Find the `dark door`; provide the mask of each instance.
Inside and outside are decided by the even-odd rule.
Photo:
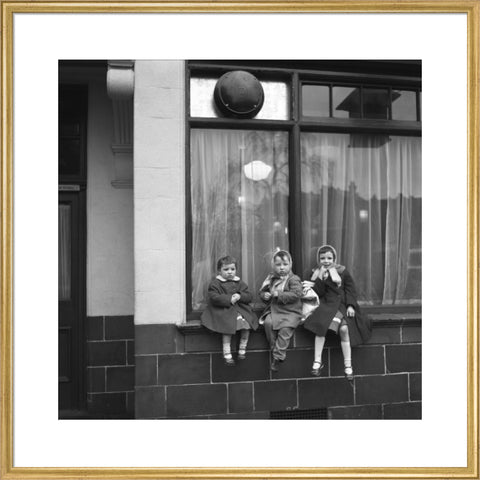
[[[88,90],[85,85],[65,85],[59,84],[58,119],[58,153],[59,191],[58,214],[58,235],[59,275],[58,286],[59,308],[59,336],[58,340],[59,378],[59,418],[74,418],[82,414],[86,406],[86,363],[85,359],[86,343],[85,329],[86,317],[86,182],[86,145]]]
[[[58,212],[58,247],[59,259],[58,263],[59,273],[58,285],[59,313],[59,413],[60,418],[74,415],[85,409],[85,351],[86,347],[84,329],[85,317],[85,193],[78,186],[60,186]],[[62,188],[72,189],[72,191],[62,191]]]

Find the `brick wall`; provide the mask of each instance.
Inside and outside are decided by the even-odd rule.
[[[134,412],[134,376],[135,372],[134,361],[134,333],[133,316],[98,316],[87,318],[87,411],[92,417],[103,418],[133,418]]]
[[[280,366],[279,372],[269,371],[269,353],[263,330],[251,334],[246,360],[233,367],[226,367],[222,360],[220,335],[209,332],[194,321],[180,327],[169,325],[139,325],[135,326],[136,374],[136,418],[269,418],[272,411],[293,411],[328,408],[328,418],[335,419],[363,418],[372,419],[421,418],[421,327],[418,313],[414,316],[376,316],[372,338],[368,344],[354,348],[352,352],[355,379],[352,385],[343,376],[343,359],[337,337],[328,337],[323,355],[325,367],[320,378],[310,377],[313,354],[313,335],[301,327],[297,329],[289,349],[285,363]]]

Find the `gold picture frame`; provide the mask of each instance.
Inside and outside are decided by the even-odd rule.
[[[479,258],[479,53],[480,2],[476,0],[450,1],[396,0],[370,1],[359,0],[339,1],[216,1],[212,2],[196,1],[121,2],[107,1],[45,1],[25,2],[12,0],[1,1],[2,29],[2,120],[1,125],[2,161],[1,168],[2,216],[1,235],[2,245],[1,268],[2,279],[1,324],[1,479],[64,479],[71,478],[94,479],[184,479],[188,478],[219,479],[237,478],[254,479],[366,478],[479,478],[478,382]],[[461,13],[467,15],[468,85],[468,128],[468,286],[467,379],[468,383],[467,402],[467,466],[446,468],[428,467],[392,467],[384,468],[346,467],[334,468],[330,467],[232,468],[148,468],[76,468],[14,467],[13,462],[13,225],[13,17],[15,13],[168,13],[417,13]]]

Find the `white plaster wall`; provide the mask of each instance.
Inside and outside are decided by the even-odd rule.
[[[87,193],[87,316],[118,315],[132,315],[134,311],[133,219],[133,189],[116,189],[110,184],[115,178],[114,158],[111,148],[113,133],[112,104],[106,92],[106,75],[89,81],[89,111],[87,139],[88,170]]]
[[[185,66],[183,61],[135,61],[134,123],[134,194],[135,228],[135,324],[182,323],[185,319],[185,189],[184,184],[185,168],[185,123],[184,78]]]

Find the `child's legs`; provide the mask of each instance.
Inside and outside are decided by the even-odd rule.
[[[344,359],[344,363],[345,367],[351,367],[351,348],[348,329],[348,326],[345,324],[340,327],[340,338],[341,342],[340,342],[343,355]]]
[[[230,334],[223,334],[222,337],[223,354],[224,356],[231,355],[231,339],[232,335]]]
[[[277,360],[282,361],[286,358],[286,352],[290,342],[290,340],[293,335],[295,329],[290,327],[283,327],[278,330],[275,345],[273,349],[273,358]]]
[[[277,333],[278,332],[273,329],[273,324],[272,317],[270,314],[265,317],[264,324],[264,328],[267,340],[269,344],[271,349],[273,349],[275,345],[277,337]]]
[[[250,333],[250,330],[245,329],[241,329],[243,330],[240,330],[240,334],[239,351],[245,351],[247,346]]]
[[[315,336],[314,353],[314,362],[317,363],[321,364],[322,362],[322,356],[325,340],[325,336]]]

